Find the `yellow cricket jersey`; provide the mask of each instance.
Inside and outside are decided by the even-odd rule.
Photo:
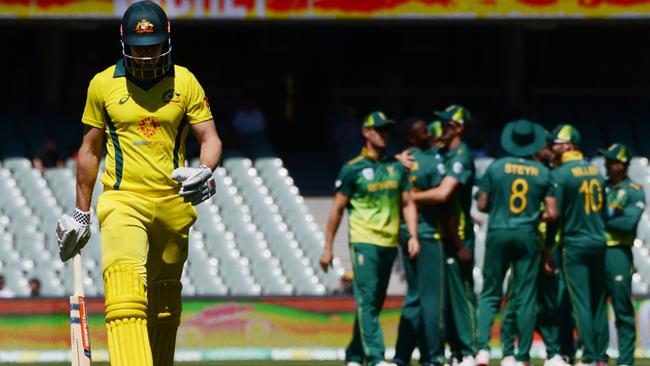
[[[170,177],[172,170],[185,164],[185,142],[189,129],[189,125],[211,120],[212,115],[203,89],[193,74],[186,68],[175,65],[170,74],[154,84],[145,86],[127,79],[122,59],[118,63],[95,75],[88,88],[87,98],[82,120],[84,124],[105,130],[107,150],[105,169],[101,179],[104,186],[128,191],[166,191],[178,188],[178,184]]]

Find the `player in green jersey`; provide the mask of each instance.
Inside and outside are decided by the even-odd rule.
[[[349,238],[353,275],[353,291],[357,310],[352,339],[346,350],[346,366],[359,366],[366,362],[370,366],[380,366],[395,365],[384,361],[384,340],[379,321],[379,316],[384,302],[400,234],[400,216],[404,219],[407,229],[405,236],[408,257],[415,258],[420,250],[417,227],[417,209],[411,198],[410,186],[406,172],[401,164],[391,158],[386,158],[384,154],[394,122],[387,119],[382,112],[374,112],[367,116],[363,124],[362,132],[366,142],[361,154],[344,165],[336,181],[336,191],[326,230],[325,245],[320,260],[321,268],[327,273],[333,258],[333,241],[346,207],[349,214]]]
[[[441,142],[445,145],[446,175],[439,186],[425,191],[413,192],[413,199],[418,205],[448,203],[452,212],[452,217],[457,223],[457,230],[449,237],[443,238],[445,254],[445,290],[446,304],[445,327],[453,358],[460,361],[462,366],[473,366],[476,349],[476,300],[472,273],[474,265],[473,253],[474,247],[474,237],[473,224],[470,214],[475,173],[474,160],[470,149],[463,141],[466,126],[471,122],[471,116],[467,109],[459,105],[452,105],[442,112],[436,112],[436,116],[441,120],[444,127]]]
[[[519,120],[506,125],[502,133],[501,142],[502,146],[509,156],[496,160],[488,167],[480,185],[480,190],[477,206],[480,211],[489,213],[489,224],[486,245],[486,260],[483,269],[484,283],[478,306],[478,345],[477,364],[487,365],[489,361],[489,343],[493,321],[498,311],[502,296],[502,285],[507,271],[512,266],[511,292],[509,300],[517,304],[516,328],[519,334],[519,348],[516,356],[517,364],[528,364],[530,360],[529,352],[535,327],[535,320],[537,293],[537,278],[540,266],[540,241],[538,231],[539,219],[551,221],[556,219],[557,211],[555,199],[547,196],[550,172],[544,165],[532,159],[532,155],[540,151],[545,144],[545,134],[542,127],[526,120]],[[539,210],[543,203],[546,209],[543,213]]]
[[[618,339],[618,346],[619,352],[618,365],[630,366],[634,364],[635,334],[636,336],[634,308],[631,299],[632,293],[631,289],[632,275],[634,271],[633,257],[631,248],[636,236],[637,226],[645,206],[645,195],[641,186],[631,181],[627,175],[627,171],[631,160],[630,150],[624,144],[614,144],[605,150],[599,150],[599,153],[605,157],[608,180],[606,184],[607,206],[605,226],[606,230],[607,247],[605,257],[606,288],[615,314]]]
[[[606,241],[604,233],[605,227],[602,210],[606,208],[604,195],[605,181],[598,169],[584,160],[582,153],[577,148],[581,138],[578,132],[572,125],[565,124],[557,126],[553,133],[553,152],[559,159],[559,165],[551,173],[552,186],[551,195],[556,196],[563,239],[563,271],[575,317],[579,338],[584,347],[582,363],[607,362],[608,330],[605,297],[605,257]]]
[[[559,268],[561,268],[561,252],[559,248],[559,235],[552,237],[547,237],[547,222],[541,222],[538,228],[541,241],[540,245],[543,250],[545,246],[550,251],[552,263],[545,263],[543,270],[538,276],[537,287],[537,300],[536,329],[542,336],[545,348],[546,358],[543,366],[568,366],[566,359],[562,356],[560,344],[559,299],[559,288],[561,279]],[[515,366],[517,362],[515,358],[515,338],[517,333],[516,322],[518,311],[517,305],[511,299],[512,284],[509,284],[508,300],[501,324],[500,335],[503,357],[500,366]],[[553,153],[548,142],[538,153],[533,155],[533,159],[549,167],[553,159]],[[571,317],[570,306],[568,312],[568,317]],[[546,135],[551,136],[546,131]]]
[[[444,255],[440,240],[439,217],[449,218],[449,213],[445,214],[446,207],[442,205],[424,205],[418,211],[418,236],[421,246],[420,254],[414,260],[407,257],[407,226],[403,220],[401,224],[400,247],[403,251],[404,266],[408,288],[401,314],[396,345],[396,353],[393,361],[400,366],[409,365],[413,350],[419,344],[421,365],[441,365],[444,361],[444,351],[441,328],[443,319],[443,261]],[[408,177],[414,191],[425,190],[439,185],[445,175],[444,163],[440,157],[429,153],[432,136],[424,121],[418,118],[409,118],[403,122],[401,127],[410,155],[414,159],[410,165]]]

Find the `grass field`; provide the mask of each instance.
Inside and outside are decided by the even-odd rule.
[[[290,366],[343,366],[343,361],[221,361],[219,362],[177,362],[176,365],[183,366],[207,366],[211,365],[222,366],[279,366],[283,365]],[[69,363],[38,363],[30,364],[22,363],[18,365],[29,366],[69,366]],[[650,359],[637,359],[635,362],[635,366],[650,366]],[[534,366],[543,366],[543,360],[537,359],[532,361]],[[109,363],[93,363],[94,366],[109,366]],[[490,366],[499,366],[498,360],[493,360]],[[0,366],[17,365],[17,364],[0,363]],[[610,360],[610,365],[616,365],[615,360]],[[415,362],[413,366],[419,365]]]

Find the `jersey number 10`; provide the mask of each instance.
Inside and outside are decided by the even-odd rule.
[[[596,179],[589,180],[591,181],[584,180],[580,186],[579,193],[580,193],[585,195],[584,202],[584,208],[587,215],[591,214],[592,212],[597,213],[602,209],[603,203],[602,188],[600,182]]]

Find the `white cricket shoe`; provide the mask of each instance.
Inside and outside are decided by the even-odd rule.
[[[501,361],[501,366],[516,366],[517,361],[516,360],[514,356],[505,356]]]
[[[566,362],[564,358],[558,354],[547,360],[544,362],[544,366],[571,366],[570,364]]]
[[[476,353],[475,365],[478,366],[487,366],[489,365],[490,357],[490,352],[487,350],[479,350],[477,354]]]
[[[459,364],[459,366],[476,366],[476,362],[473,356],[469,355],[471,356],[464,356],[462,360]]]

